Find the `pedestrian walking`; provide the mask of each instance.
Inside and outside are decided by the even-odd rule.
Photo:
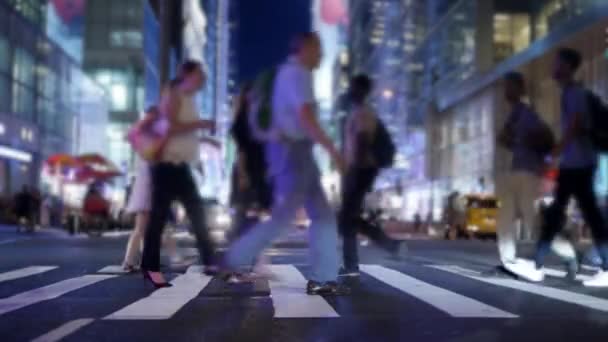
[[[517,234],[516,224],[518,217],[523,230],[523,235],[530,237],[536,234],[532,231],[539,226],[540,211],[536,208],[535,201],[540,197],[541,177],[546,167],[545,158],[551,151],[553,141],[550,129],[530,106],[522,101],[527,87],[523,75],[517,72],[508,72],[504,78],[504,94],[506,101],[510,104],[511,111],[499,136],[499,144],[508,149],[512,154],[511,168],[502,181],[498,185],[498,196],[501,201],[501,207],[498,214],[497,231],[498,250],[502,266],[507,271],[516,266],[516,246]],[[576,251],[569,241],[560,236],[552,242],[552,247],[555,252],[568,262],[568,269],[571,278],[577,271]]]
[[[14,214],[17,220],[17,231],[20,232],[22,228],[29,232],[33,232],[35,223],[34,222],[35,217],[34,213],[35,207],[35,202],[34,196],[31,190],[27,185],[23,185],[21,191],[15,195],[13,208]]]
[[[135,224],[128,241],[122,266],[124,270],[130,273],[138,271],[141,263],[140,257],[143,246],[143,239],[145,235],[145,231],[149,221],[151,206],[152,183],[150,177],[150,164],[141,158],[137,158],[136,170],[136,175],[129,187],[128,194],[128,199],[126,211],[130,214],[135,215]],[[151,106],[146,111],[144,119],[140,121],[136,129],[142,132],[153,130],[155,124],[160,118],[160,113],[157,106]],[[182,260],[177,254],[175,249],[169,248],[169,255],[172,263],[178,263]],[[175,245],[171,234],[165,234],[165,242],[169,247]]]
[[[364,200],[366,195],[372,188],[381,168],[377,161],[374,146],[380,123],[375,111],[366,101],[373,88],[372,80],[367,75],[357,75],[351,82],[350,95],[353,108],[346,122],[344,154],[347,167],[342,186],[342,205],[339,214],[339,224],[343,239],[343,258],[344,264],[340,272],[341,276],[359,276],[359,269],[357,235],[360,231],[381,247],[394,255],[398,254],[402,241],[392,239],[387,236],[379,225],[372,224],[362,218]]]
[[[213,130],[215,126],[213,122],[199,119],[195,103],[195,96],[204,86],[206,78],[200,63],[193,61],[186,61],[179,68],[178,76],[164,91],[160,108],[162,118],[154,128],[164,134],[164,141],[151,165],[152,197],[150,219],[146,228],[141,268],[145,278],[158,288],[171,286],[160,272],[160,246],[162,232],[167,222],[172,202],[176,200],[183,205],[190,220],[204,268],[205,274],[214,274],[217,270],[214,255],[214,248],[207,229],[203,209],[203,202],[189,166],[199,160],[199,131],[205,129]]]
[[[313,154],[314,145],[319,144],[328,151],[336,165],[342,169],[343,164],[342,157],[330,139],[322,129],[317,117],[311,72],[319,66],[321,59],[321,43],[317,33],[305,33],[295,39],[292,48],[292,54],[286,63],[279,67],[274,81],[272,101],[272,117],[270,130],[274,133],[266,144],[269,172],[274,188],[272,215],[270,220],[256,225],[232,244],[226,256],[226,265],[229,271],[236,271],[241,267],[249,267],[266,246],[279,235],[281,231],[292,225],[298,209],[305,206],[312,223],[310,227],[310,258],[312,266],[307,288],[307,294],[344,294],[347,289],[335,283],[338,273],[337,234],[335,215],[326,197],[321,184],[321,176]],[[241,281],[249,279],[234,273],[228,280],[233,281]]]
[[[235,112],[234,119],[230,132],[237,146],[237,158],[233,171],[231,199],[237,213],[234,224],[235,232],[235,238],[241,235],[248,228],[258,220],[262,214],[269,211],[272,203],[272,192],[267,175],[267,164],[265,160],[264,143],[254,138],[250,129],[248,117],[250,109],[249,98],[252,85],[246,83],[241,91]]]
[[[592,231],[595,242],[602,261],[602,270],[595,276],[583,282],[585,286],[600,287],[608,287],[608,233],[594,193],[594,177],[597,166],[598,156],[592,138],[593,129],[591,120],[590,101],[589,92],[579,83],[575,81],[575,75],[581,64],[582,58],[578,51],[568,48],[561,48],[557,54],[554,67],[554,78],[558,83],[561,89],[561,125],[562,137],[553,152],[555,159],[559,159],[559,173],[553,202],[548,210],[546,219],[542,226],[541,234],[537,247],[534,263],[522,264],[515,268],[516,273],[525,279],[536,282],[542,281],[545,275],[543,269],[545,258],[549,252],[552,241],[563,228],[565,219],[564,215],[571,197],[576,199],[586,222]]]

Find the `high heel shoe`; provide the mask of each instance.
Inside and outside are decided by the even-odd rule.
[[[168,282],[158,283],[153,280],[151,276],[149,271],[142,271],[144,282],[148,281],[157,289],[170,287],[174,286],[172,284]]]

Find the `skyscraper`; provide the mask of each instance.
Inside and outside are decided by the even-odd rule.
[[[124,138],[131,124],[139,119],[142,112],[147,106],[158,103],[163,77],[168,79],[172,66],[176,62],[178,49],[172,40],[172,29],[180,28],[166,18],[179,11],[168,5],[176,5],[161,1],[135,0],[131,1],[113,0],[87,0],[83,67],[96,81],[104,87],[110,99],[110,119],[107,131],[110,139],[109,150],[109,157],[126,171],[130,170],[134,159],[133,151]],[[159,18],[164,18],[166,27],[162,30]]]

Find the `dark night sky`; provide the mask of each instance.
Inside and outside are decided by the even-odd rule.
[[[239,37],[237,38],[239,81],[253,79],[256,74],[281,62],[285,59],[288,52],[289,40],[296,33],[302,32],[310,29],[311,23],[311,0],[236,0],[238,4]]]

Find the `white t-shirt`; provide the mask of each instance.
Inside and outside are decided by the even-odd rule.
[[[199,158],[199,149],[200,145],[199,140],[199,136],[197,131],[190,131],[192,132],[176,135],[170,138],[165,148],[161,159],[163,162],[178,163],[191,163],[197,161]],[[180,104],[178,116],[178,121],[182,123],[187,123],[199,120],[198,114],[196,110],[194,96],[179,95],[180,97]],[[160,122],[161,128],[159,129],[166,131],[168,124],[167,120],[161,120]]]

